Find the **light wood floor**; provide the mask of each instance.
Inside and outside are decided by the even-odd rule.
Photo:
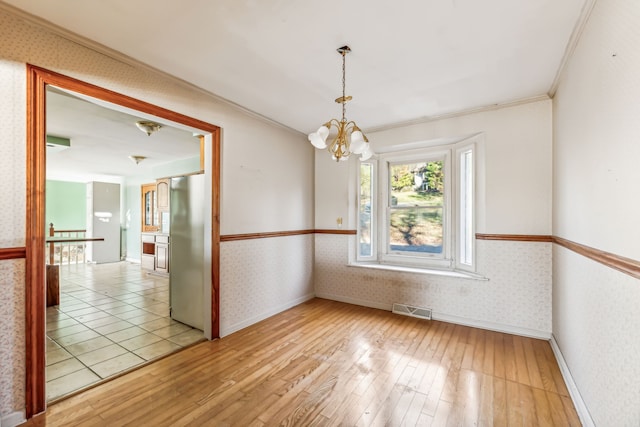
[[[198,344],[104,384],[51,406],[46,413],[29,421],[26,426],[122,425],[179,426],[256,426],[271,425],[294,426],[323,425],[361,426],[378,425],[401,426],[580,426],[579,421],[548,342],[435,321],[425,321],[392,314],[388,312],[319,299],[315,299],[220,340]]]

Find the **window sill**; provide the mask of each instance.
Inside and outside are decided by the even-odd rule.
[[[488,278],[479,274],[460,270],[450,270],[430,268],[423,268],[393,265],[368,262],[359,262],[355,263],[349,263],[347,267],[364,268],[409,273],[430,275],[459,278],[488,281]]]

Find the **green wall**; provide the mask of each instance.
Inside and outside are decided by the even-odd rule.
[[[86,184],[83,183],[58,181],[46,180],[46,209],[45,213],[46,223],[46,229],[48,233],[49,224],[53,223],[56,229],[86,229]]]

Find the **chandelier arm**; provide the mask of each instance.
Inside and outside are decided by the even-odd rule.
[[[338,135],[336,135],[332,140],[330,144],[328,144],[328,148],[327,146],[329,152],[334,153],[334,148],[337,144],[338,140]]]
[[[354,128],[359,129],[359,128],[354,121],[349,121],[345,126],[345,131],[351,130],[352,132]]]
[[[337,134],[332,140],[328,147],[328,151],[335,157],[336,161],[339,161],[343,158],[347,158],[351,154],[349,148],[349,142],[346,136],[346,122],[338,122],[336,121],[338,125]]]
[[[334,118],[333,118],[328,122],[326,123],[330,125],[331,126],[328,126],[330,130],[334,125],[338,130],[340,127],[340,121]]]

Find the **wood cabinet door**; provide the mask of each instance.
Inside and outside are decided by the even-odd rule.
[[[169,212],[170,195],[169,190],[170,187],[168,179],[157,180],[156,188],[157,194],[157,207],[159,211],[164,211]]]
[[[169,260],[169,244],[156,243],[156,263],[155,270],[161,272],[168,273],[169,265],[168,266]]]
[[[157,206],[156,183],[151,184],[145,184],[141,186],[141,226],[142,232],[157,232],[159,229],[159,224]]]

